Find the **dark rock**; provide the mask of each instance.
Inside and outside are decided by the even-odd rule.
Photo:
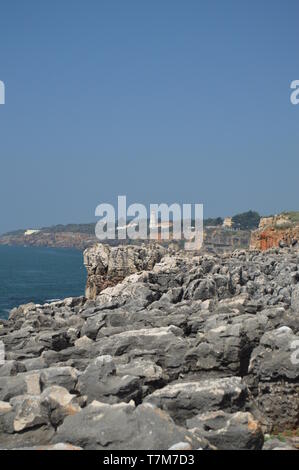
[[[112,404],[121,401],[129,401],[133,399],[136,401],[140,400],[142,395],[141,384],[139,377],[126,374],[118,376],[115,364],[111,356],[100,356],[93,360],[84,372],[79,378],[77,388],[81,395],[86,395],[89,403],[95,400]]]
[[[268,332],[261,338],[260,346],[255,349],[252,354],[247,381],[252,391],[256,398],[256,404],[263,417],[265,428],[272,430],[277,430],[290,429],[299,425],[299,363],[296,352],[293,347],[297,345],[297,352],[299,343],[299,336],[294,335],[291,329],[287,327],[281,327],[276,330]]]
[[[102,450],[166,450],[178,443],[184,442],[189,445],[189,449],[207,448],[210,446],[205,439],[201,439],[185,429],[177,426],[174,423],[165,413],[148,405],[141,405],[136,408],[133,403],[126,404],[122,403],[114,405],[108,405],[97,402],[93,402],[79,413],[73,416],[66,418],[63,424],[58,429],[54,442],[67,442],[85,449]]]
[[[12,433],[5,433],[1,434],[0,445],[0,449],[10,450],[30,448],[37,446],[49,445],[52,441],[55,434],[55,430],[51,427],[45,425],[37,428],[29,429],[24,432],[11,434]]]
[[[187,420],[187,426],[194,434],[198,433],[200,437],[204,437],[219,450],[260,450],[263,445],[264,439],[262,430],[259,424],[250,413],[239,412],[232,414],[221,411],[217,411],[199,415],[191,419]]]
[[[12,360],[8,361],[6,361],[0,368],[0,377],[12,376],[16,376],[17,374],[21,372],[26,372],[24,371],[28,370],[23,362]]]
[[[42,390],[48,387],[53,385],[57,385],[66,388],[69,392],[74,391],[76,386],[79,374],[77,370],[71,367],[51,367],[44,369],[40,371],[40,379]]]

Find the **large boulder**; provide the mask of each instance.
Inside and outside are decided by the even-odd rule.
[[[229,378],[209,379],[191,382],[181,382],[170,384],[146,397],[145,402],[156,406],[168,412],[173,419],[179,423],[185,423],[187,419],[197,415],[197,414],[215,410],[231,410],[236,411],[244,406],[247,394],[247,389],[240,377],[227,377]]]
[[[115,403],[121,401],[127,401],[140,399],[142,395],[141,383],[139,377],[127,374],[119,375],[117,372],[116,366],[111,356],[108,355],[104,356],[100,356],[94,359],[79,378],[77,388],[81,395],[86,395],[89,403],[95,400],[107,403]]]
[[[249,375],[246,379],[256,399],[256,405],[262,417],[265,428],[269,430],[280,430],[296,428],[299,423],[299,362],[298,358],[299,342],[299,335],[295,335],[289,327],[284,326],[275,330],[265,333],[261,339],[260,344],[253,352],[251,357],[249,369]]]
[[[65,419],[64,423],[59,427],[54,442],[66,442],[85,449],[100,450],[166,450],[179,443],[185,443],[189,449],[209,448],[208,442],[189,431],[176,425],[166,413],[149,405],[141,405],[137,407],[132,402],[128,404],[124,403],[109,405],[94,401],[79,413]]]
[[[184,358],[189,346],[188,341],[182,337],[183,332],[180,328],[173,326],[168,327],[154,328],[149,328],[127,331],[101,339],[97,342],[95,347],[100,355],[122,356],[126,354],[133,358],[143,355],[151,359],[160,365],[164,369],[166,369],[168,374],[173,377],[177,377],[184,363]]]
[[[16,397],[11,400],[15,413],[15,415],[13,424],[15,432],[21,432],[29,428],[35,428],[49,423],[48,411],[43,405],[41,398],[41,396],[33,396],[20,396]]]
[[[263,445],[264,439],[261,427],[251,414],[247,412],[239,412],[232,414],[221,411],[215,411],[195,416],[187,421],[187,427],[195,433],[205,438],[219,450],[260,450]]]
[[[0,377],[0,400],[7,401],[16,396],[25,394],[34,395],[40,393],[40,376],[39,372],[27,372],[25,373],[20,373],[17,375],[10,377]]]
[[[55,385],[61,386],[65,388],[69,391],[74,391],[78,380],[79,372],[75,368],[68,366],[63,367],[51,367],[41,370],[40,375],[40,379],[42,390],[50,386]]]
[[[194,347],[187,352],[186,358],[186,363],[193,372],[204,371],[223,371],[228,375],[238,375],[243,376],[247,374],[248,370],[249,362],[252,351],[259,343],[259,341],[266,329],[271,328],[266,315],[259,313],[256,315],[249,314],[244,312],[241,316],[239,311],[230,311],[222,314],[220,309],[218,313],[205,315],[202,313],[197,320],[198,323],[192,322],[192,328],[194,332],[197,330],[197,339]]]
[[[51,386],[43,391],[40,395],[22,395],[15,397],[10,400],[11,410],[7,410],[13,414],[13,428],[15,432],[23,432],[31,428],[37,428],[43,425],[52,426],[55,428],[63,421],[66,416],[77,414],[81,409],[80,400],[75,395],[71,395],[65,388],[58,386]],[[81,400],[82,404],[84,404],[84,400]]]

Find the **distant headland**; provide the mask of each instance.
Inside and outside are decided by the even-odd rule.
[[[246,212],[229,217],[208,218],[204,220],[204,252],[221,253],[230,252],[236,249],[258,249],[263,250],[284,244],[289,245],[299,240],[299,212],[284,212],[280,214],[263,217],[257,212],[251,210]],[[62,248],[74,248],[82,251],[98,242],[95,233],[96,222],[77,224],[62,224],[39,228],[29,227],[0,235],[0,245],[35,246]],[[133,243],[129,240],[116,240],[106,240],[109,245],[115,246],[119,244]],[[167,242],[160,240],[161,244],[180,244],[175,239]],[[143,240],[135,240],[134,244],[143,243]]]

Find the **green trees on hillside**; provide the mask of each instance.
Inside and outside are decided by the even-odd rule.
[[[207,226],[221,226],[223,223],[223,219],[220,217],[216,217],[218,218],[210,218],[204,219],[204,225]]]
[[[259,225],[260,220],[260,216],[258,212],[253,211],[249,211],[244,213],[238,214],[232,217],[233,228],[237,229],[246,230],[252,230],[256,229]]]

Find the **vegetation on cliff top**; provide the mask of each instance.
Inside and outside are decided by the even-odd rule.
[[[253,230],[257,228],[258,228],[260,220],[260,216],[258,212],[255,212],[250,210],[250,211],[244,213],[238,214],[232,217],[233,228],[244,230]]]
[[[299,211],[291,211],[289,212],[283,212],[283,216],[284,215],[294,224],[299,224]]]

